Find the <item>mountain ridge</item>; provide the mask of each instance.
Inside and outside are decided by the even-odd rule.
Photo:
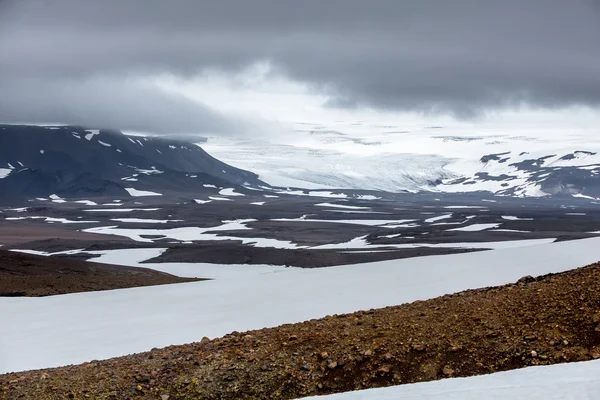
[[[162,137],[132,137],[115,130],[93,129],[77,126],[58,126],[0,125],[0,199],[47,197],[53,194],[66,197],[105,196],[129,196],[127,189],[157,192],[165,191],[180,194],[201,192],[204,184],[236,186],[263,184],[254,173],[233,167],[214,158],[197,145]]]

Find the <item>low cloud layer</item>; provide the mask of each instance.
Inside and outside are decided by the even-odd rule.
[[[329,105],[341,107],[373,107],[388,110],[442,112],[464,115],[522,105],[544,108],[560,108],[575,105],[597,107],[600,103],[600,6],[598,0],[497,0],[415,1],[391,0],[309,0],[290,2],[275,0],[172,0],[111,0],[97,1],[65,0],[7,0],[0,10],[0,90],[10,89],[11,101],[2,100],[0,117],[51,117],[99,121],[157,129],[237,130],[237,125],[205,106],[131,83],[132,78],[165,74],[191,78],[208,68],[235,72],[255,62],[269,61],[278,73],[307,84],[312,90],[330,95]]]
[[[245,123],[219,114],[207,107],[177,94],[169,93],[139,82],[123,79],[91,78],[84,80],[61,80],[55,81],[32,78],[0,82],[0,121],[30,123],[64,123],[95,127],[109,128],[143,132],[162,133],[198,133],[225,134],[241,132],[248,128]]]

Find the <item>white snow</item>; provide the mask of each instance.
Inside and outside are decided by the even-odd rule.
[[[26,217],[7,217],[6,220],[9,221],[13,221],[31,219],[42,219],[48,223],[54,223],[56,222],[66,224],[80,224],[97,223],[100,221],[93,221],[75,220],[71,220],[63,218],[59,218],[39,216],[30,216]]]
[[[90,209],[84,210],[82,211],[89,212],[124,212],[145,211],[156,211],[161,209],[159,208],[122,208],[118,209]],[[105,206],[112,205],[117,206],[121,204],[104,204]]]
[[[269,247],[283,249],[288,249],[305,248],[288,241],[264,238],[238,237],[234,235],[225,236],[219,235],[213,232],[244,230],[251,230],[245,224],[256,221],[253,219],[242,220],[224,221],[222,225],[210,227],[186,227],[166,229],[129,229],[112,226],[97,227],[83,230],[83,232],[99,234],[113,235],[127,237],[138,242],[153,243],[156,238],[161,239],[170,239],[183,242],[200,241],[220,241],[235,240],[256,247]],[[146,237],[151,235],[153,239]]]
[[[106,147],[112,147],[112,145],[99,140],[98,139],[98,143]]]
[[[265,193],[264,197],[267,198],[279,198],[279,196],[275,195],[266,195]]]
[[[156,196],[162,196],[162,194],[160,193],[149,191],[138,190],[133,188],[123,188],[133,197],[137,197]]]
[[[7,211],[12,211],[17,212],[19,213],[28,211],[29,208],[27,207],[22,207],[18,208],[9,208],[4,210]]]
[[[151,224],[154,223],[158,223],[163,224],[173,222],[183,222],[183,220],[165,220],[153,219],[131,218],[116,218],[110,220],[112,221],[128,223],[147,223]]]
[[[310,191],[306,192],[303,190],[293,190],[289,188],[285,190],[276,191],[276,193],[289,195],[298,196],[318,197],[331,198],[344,199],[348,197],[348,195],[341,193],[336,193],[329,191]]]
[[[91,141],[94,136],[99,134],[99,130],[91,129],[86,130],[86,132],[90,132],[89,133],[85,135],[85,139],[86,139],[89,141]]]
[[[511,221],[526,220],[533,220],[533,218],[522,218],[515,216],[502,216],[502,219]]]
[[[12,171],[12,169],[0,168],[0,179],[6,178]]]
[[[446,219],[451,218],[453,214],[446,214],[444,215],[438,216],[426,219],[424,222],[431,223],[442,220]]]
[[[481,231],[498,227],[502,224],[498,223],[487,223],[485,224],[474,224],[462,227],[450,229],[447,230],[450,231],[459,231],[472,232]]]
[[[212,202],[212,200],[206,200],[194,199],[194,202],[197,204],[206,204]]]
[[[232,201],[232,199],[220,197],[213,196],[209,196],[209,199],[217,201]]]
[[[402,249],[423,248],[421,247],[430,248],[477,249],[491,249],[496,250],[501,249],[532,246],[543,244],[548,244],[554,242],[555,238],[534,239],[509,241],[487,242],[463,242],[441,243],[412,243],[390,244],[371,244],[366,241],[366,236],[362,236],[343,243],[335,243],[315,246],[311,249],[329,250],[334,249],[341,249],[345,250],[354,249],[372,249],[370,250],[385,248]]]
[[[304,188],[319,190],[344,189],[382,190],[392,192],[402,191],[437,190],[445,192],[471,192],[485,190],[499,194],[513,188],[518,196],[547,196],[536,181],[536,172],[522,171],[513,164],[549,156],[541,165],[545,168],[569,166],[594,172],[600,170],[600,148],[594,126],[574,128],[572,123],[567,127],[559,120],[540,129],[531,129],[520,122],[508,124],[479,121],[477,125],[464,122],[444,120],[442,129],[433,129],[422,122],[404,118],[394,119],[385,124],[379,122],[382,116],[378,114],[377,119],[358,124],[350,118],[335,121],[303,120],[294,119],[288,123],[293,134],[258,138],[211,136],[207,142],[198,144],[215,157],[231,165],[258,173],[262,180],[274,186]],[[480,161],[484,155],[502,154],[498,160]],[[495,180],[481,181],[477,173],[486,173]],[[587,150],[598,154],[576,153],[576,150]],[[466,178],[467,182],[453,183],[457,178]],[[431,184],[441,181],[439,185]]]
[[[382,198],[374,195],[357,195],[354,197],[360,200],[377,200]]]
[[[346,194],[342,193],[335,193],[328,191],[309,191],[308,196],[317,197],[338,198],[345,198],[349,197]]]
[[[65,200],[57,195],[55,194],[53,194],[48,197],[53,201],[51,202],[58,203],[66,203],[66,200]]]
[[[226,188],[219,191],[219,194],[223,196],[245,196],[244,194],[236,192],[235,191],[233,188]]]
[[[216,188],[214,189],[218,188],[214,185],[210,184],[203,184],[203,187],[208,188]]]
[[[329,210],[331,209],[329,209],[322,210],[326,212],[331,212],[347,214],[384,214],[389,215],[393,213],[384,212],[368,211],[355,210],[339,209]]]
[[[281,218],[271,219],[272,221],[287,222],[314,222],[321,223],[344,224],[364,225],[369,226],[378,226],[386,228],[392,228],[403,227],[398,224],[403,224],[414,221],[416,220],[370,220],[366,219],[362,220],[347,219],[339,220],[309,219],[306,215],[298,218]]]
[[[453,206],[446,206],[443,208],[448,209],[483,209],[487,207],[483,206],[471,206],[459,205],[455,205]]]
[[[42,153],[42,156],[45,152],[43,149],[39,151],[41,155]]]
[[[251,205],[261,206],[265,204],[267,202],[262,201],[264,202],[254,202],[248,203]]]
[[[228,270],[236,272],[225,278],[201,282],[36,298],[0,298],[0,314],[4,317],[0,334],[0,373],[64,365],[146,351],[152,348],[198,341],[204,336],[218,337],[230,332],[257,329],[332,315],[422,300],[467,289],[499,285],[515,281],[526,275],[534,276],[565,271],[598,261],[600,237],[542,245],[453,255],[423,257],[317,269],[302,269],[278,267],[222,266],[199,264],[144,264],[140,266],[187,276],[202,276],[207,271]],[[148,258],[148,253],[156,254],[158,249],[114,250],[113,262],[134,266]]]
[[[99,205],[95,202],[90,200],[78,200],[74,202],[76,203],[83,204],[89,206],[94,206]]]
[[[149,175],[156,174],[161,174],[165,172],[160,170],[159,170],[152,166],[151,169],[147,169],[135,168],[135,171],[141,174]],[[133,175],[136,176],[138,175]]]
[[[573,194],[572,197],[579,198],[587,199],[592,200],[600,200],[600,199],[593,197],[581,194]]]
[[[486,375],[463,378],[445,379],[438,381],[410,384],[314,397],[303,398],[302,400],[457,400],[590,400],[597,399],[600,392],[600,360],[594,361],[531,367]]]
[[[370,208],[371,207],[351,206],[338,204],[332,203],[318,203],[320,204],[315,204],[315,206],[322,207],[326,207],[337,208],[353,210],[369,210]]]

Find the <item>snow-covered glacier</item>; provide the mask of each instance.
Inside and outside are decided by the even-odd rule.
[[[333,188],[346,189],[379,190],[394,192],[408,191],[467,192],[487,191],[498,195],[533,196],[563,195],[596,198],[600,197],[600,139],[589,133],[553,133],[524,132],[505,134],[501,132],[483,133],[440,127],[411,127],[405,130],[400,126],[338,121],[327,125],[312,123],[295,123],[293,134],[258,138],[210,137],[201,146],[215,157],[235,166],[257,173],[262,180],[272,185],[313,189]]]

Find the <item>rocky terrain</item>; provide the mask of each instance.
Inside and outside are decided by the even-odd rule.
[[[479,250],[507,246],[529,245],[541,241],[560,241],[594,237],[600,232],[600,213],[595,204],[583,199],[573,201],[499,198],[484,200],[445,195],[435,198],[426,194],[403,194],[394,199],[366,199],[343,193],[320,192],[316,194],[340,197],[320,197],[316,195],[292,195],[271,190],[253,190],[216,186],[205,188],[206,192],[198,201],[177,201],[163,197],[62,199],[34,199],[17,208],[9,207],[0,210],[0,245],[13,249],[26,249],[52,253],[74,250],[94,251],[126,248],[157,247],[168,249],[155,262],[202,262],[220,264],[271,264],[310,268]]]
[[[18,253],[0,250],[0,297],[37,297],[82,292],[179,283],[198,281],[197,279],[182,278],[150,269],[109,265],[55,257],[48,257]]]
[[[199,343],[171,347],[105,361],[95,361],[76,366],[0,375],[0,396],[1,400],[24,399],[40,400],[69,398],[118,399],[292,399],[304,396],[483,374],[531,366],[580,361],[600,358],[600,263],[575,270],[536,278],[524,277],[514,284],[468,291],[404,305],[341,315],[251,332],[235,332],[218,339],[199,338]]]

